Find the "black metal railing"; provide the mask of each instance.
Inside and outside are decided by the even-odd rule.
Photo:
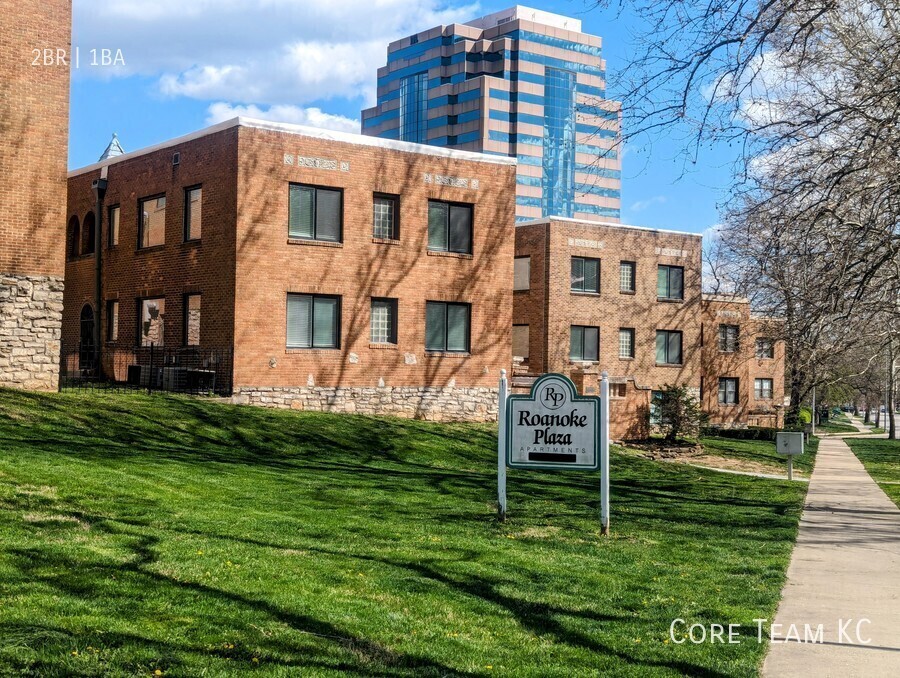
[[[91,348],[78,344],[61,346],[60,389],[124,389],[195,394],[228,395],[232,394],[233,352],[229,350],[186,347],[147,346],[126,348],[105,346],[100,359],[100,366],[96,365]]]

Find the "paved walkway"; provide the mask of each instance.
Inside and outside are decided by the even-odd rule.
[[[900,509],[882,492],[839,436],[821,440],[807,496],[797,541],[787,574],[788,578],[774,622],[781,625],[772,629],[773,636],[792,639],[786,642],[773,642],[763,668],[763,675],[769,677],[900,677]],[[792,623],[802,640],[806,623],[814,632],[819,623],[824,627],[824,643],[796,643]],[[845,634],[839,633],[843,621]]]

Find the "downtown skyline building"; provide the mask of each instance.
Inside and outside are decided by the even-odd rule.
[[[606,81],[601,38],[582,32],[581,20],[518,6],[465,23],[434,27],[388,44],[387,64],[378,69],[376,106],[362,111],[362,132],[366,135],[517,158],[516,221],[520,223],[551,216],[618,223],[621,201],[620,144],[621,104],[606,98]]]

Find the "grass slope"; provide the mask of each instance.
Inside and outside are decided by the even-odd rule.
[[[179,397],[96,394],[33,395],[0,390],[0,674],[51,675],[317,675],[418,676],[492,675],[755,676],[766,648],[756,643],[754,617],[773,617],[797,527],[805,485],[735,476],[614,454],[612,461],[613,538],[598,536],[598,475],[509,472],[510,522],[495,522],[495,436],[489,427],[241,408]],[[695,622],[742,623],[741,645],[675,645],[667,640],[669,625],[676,616]]]
[[[782,474],[786,473],[787,464],[785,456],[777,453],[775,443],[767,441],[755,440],[744,440],[721,437],[705,437],[700,440],[706,454],[738,460],[767,467],[770,472]],[[817,437],[811,437],[806,445],[804,454],[794,458],[794,469],[802,473],[807,477],[811,474],[819,441]]]
[[[853,438],[845,438],[844,440],[863,464],[867,471],[880,486],[883,491],[900,507],[900,440]]]

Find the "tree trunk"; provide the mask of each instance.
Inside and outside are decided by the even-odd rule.
[[[870,406],[867,400],[864,403],[865,408],[864,415],[864,423],[867,424],[871,423],[871,411]]]
[[[890,342],[888,349],[887,389],[886,398],[886,417],[888,424],[888,439],[897,440],[896,418],[894,408],[895,372],[894,349],[893,342]]]

